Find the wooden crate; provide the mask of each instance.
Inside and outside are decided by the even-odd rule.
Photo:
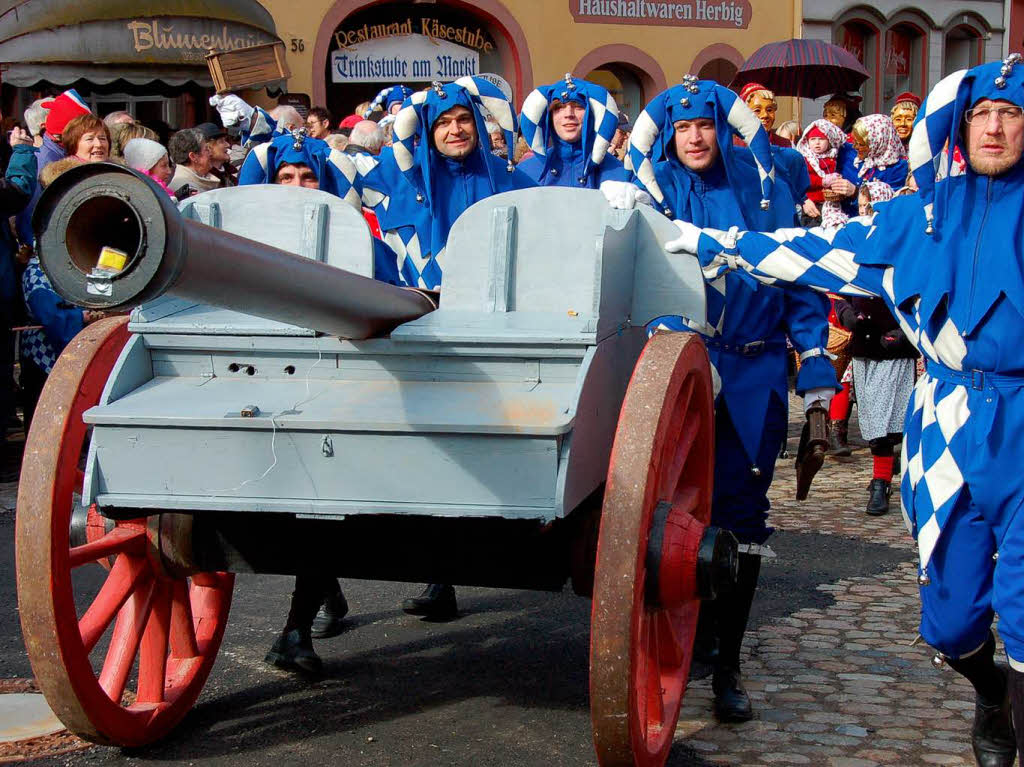
[[[289,78],[290,72],[285,60],[285,47],[282,41],[228,51],[208,53],[206,59],[217,94],[245,89],[257,88]]]

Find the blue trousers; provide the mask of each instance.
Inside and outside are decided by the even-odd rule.
[[[787,431],[787,407],[772,395],[765,416],[765,424],[758,455],[754,461],[747,455],[724,402],[720,399],[716,407],[715,426],[715,464],[712,509],[712,524],[733,532],[741,543],[763,544],[774,530],[767,525],[769,503],[767,493],[773,479],[776,459]],[[760,474],[751,470],[756,466]]]
[[[1000,615],[999,632],[1005,643],[1008,657],[1015,668],[1024,671],[1024,528],[1016,520],[1021,508],[1013,511],[1009,520],[996,528],[968,494],[964,492],[944,527],[928,566],[929,584],[920,588],[922,611],[920,631],[925,641],[947,656],[955,658],[973,652],[985,641],[992,626],[994,614]],[[997,540],[1000,529],[1003,533],[1002,541]]]

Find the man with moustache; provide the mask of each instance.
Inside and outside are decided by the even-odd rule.
[[[1019,436],[1024,428],[1024,349],[1018,339],[1024,320],[1024,253],[1020,211],[1024,205],[1024,70],[1020,53],[1006,59],[952,74],[938,84],[922,106],[910,142],[910,164],[920,192],[878,205],[873,219],[856,219],[838,231],[719,232],[678,222],[681,238],[665,246],[672,252],[696,253],[710,278],[737,269],[777,286],[784,282],[852,295],[872,294],[883,298],[902,329],[926,359],[927,371],[918,381],[906,414],[902,490],[904,513],[920,553],[921,636],[937,650],[935,665],[946,663],[969,680],[977,693],[971,740],[977,762],[984,767],[1009,767],[1024,754],[1024,487]],[[965,147],[968,166],[963,175],[948,177],[951,158],[942,154],[945,145]],[[992,623],[997,614],[1010,669],[996,664]],[[947,176],[936,182],[936,168]]]

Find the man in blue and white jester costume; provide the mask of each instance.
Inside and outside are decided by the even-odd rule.
[[[1024,66],[1016,53],[1008,59],[949,75],[934,88],[920,111],[910,143],[910,164],[921,193],[879,205],[873,219],[854,219],[838,232],[785,230],[768,233],[702,230],[680,221],[681,237],[667,246],[673,252],[697,253],[709,279],[740,269],[771,285],[786,282],[852,295],[881,296],[927,361],[927,371],[917,384],[906,415],[902,496],[905,516],[920,552],[921,635],[948,664],[972,682],[977,694],[972,740],[979,765],[1013,765],[1016,749],[1024,761],[1024,476],[1021,470],[1020,435],[1024,430],[1024,264]],[[936,183],[944,146],[963,148],[968,160],[968,172]],[[992,623],[996,613],[1009,660],[1009,671],[995,665]]]
[[[517,121],[514,109],[497,87],[480,77],[465,77],[449,84],[436,83],[429,89],[411,94],[394,117],[393,146],[376,158],[360,157],[356,163],[364,177],[363,203],[374,209],[386,243],[397,253],[399,271],[408,286],[435,289],[441,288],[445,245],[453,222],[471,205],[494,194],[536,186],[532,180],[507,161],[492,155],[485,120],[488,113],[499,123],[509,146],[514,146]]]
[[[601,86],[566,74],[564,80],[537,88],[526,97],[519,117],[523,138],[534,154],[520,162],[517,168],[542,186],[555,186],[596,189],[605,181],[627,182],[632,176],[609,150],[619,123],[618,107],[610,93]]]
[[[760,570],[760,552],[773,530],[767,526],[768,498],[776,458],[787,431],[787,334],[803,360],[796,387],[808,407],[826,407],[838,384],[826,351],[828,305],[824,297],[809,290],[787,292],[761,285],[744,274],[730,274],[712,283],[707,293],[707,323],[702,325],[681,317],[659,317],[650,323],[651,332],[693,330],[703,334],[708,351],[716,390],[715,474],[711,524],[732,531],[747,550],[740,554],[738,583],[732,594],[701,605],[700,633],[718,642],[713,681],[716,714],[722,721],[745,721],[752,717],[751,704],[740,679],[740,651]],[[682,83],[659,94],[639,115],[630,139],[629,158],[639,182],[666,214],[701,226],[774,228],[794,225],[796,208],[787,178],[777,179],[769,139],[758,119],[734,92],[714,83],[687,76]],[[733,134],[739,135],[748,146],[734,146]]]

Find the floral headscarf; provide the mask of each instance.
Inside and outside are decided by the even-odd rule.
[[[894,198],[895,194],[894,190],[888,183],[876,180],[873,180],[862,183],[861,189],[866,189],[868,193],[870,204],[888,201]]]
[[[873,114],[860,117],[855,125],[860,124],[864,126],[867,134],[868,154],[862,161],[859,157],[853,162],[858,169],[858,176],[861,177],[871,169],[883,170],[887,167],[891,166],[907,156],[905,148],[897,133],[894,125],[890,117],[880,114]]]
[[[824,158],[836,159],[840,147],[847,141],[847,135],[838,127],[826,120],[820,119],[811,123],[806,129],[796,145],[797,150],[802,154],[810,168],[821,178],[825,175],[820,166],[819,159]],[[830,148],[823,154],[819,155],[812,151],[808,144],[809,135],[815,128],[827,138]]]

